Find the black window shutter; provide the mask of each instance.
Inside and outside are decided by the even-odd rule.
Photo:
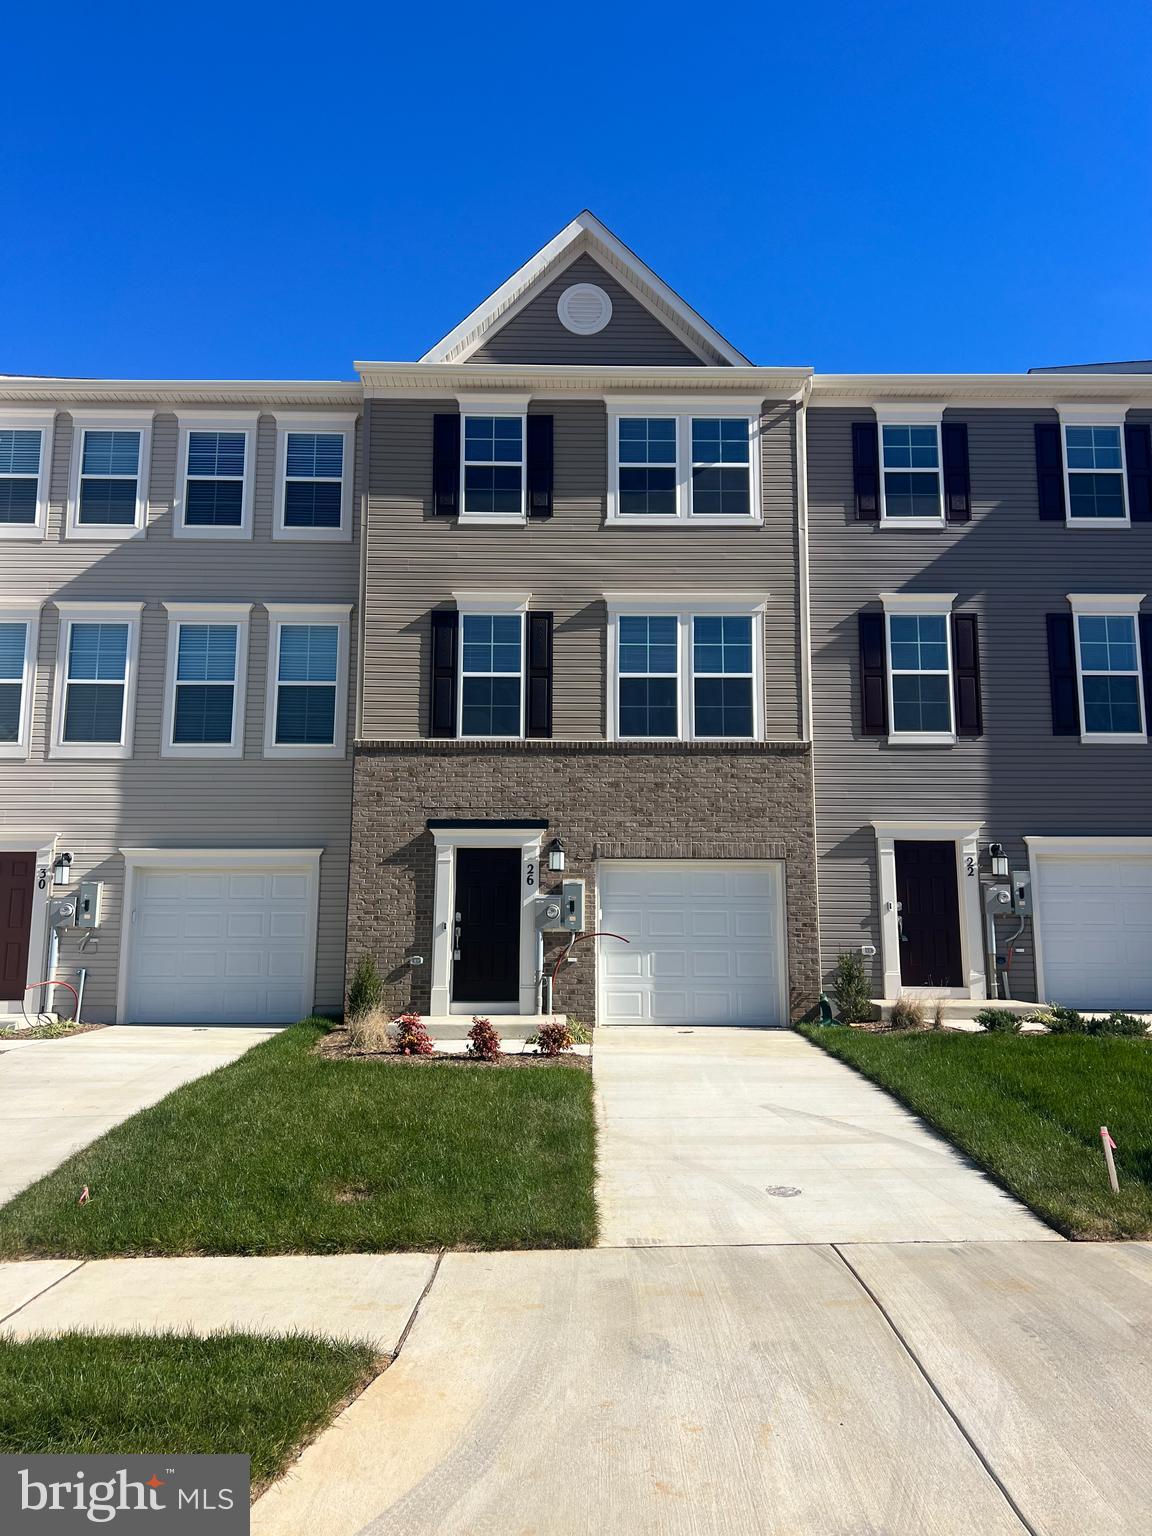
[[[1152,432],[1148,425],[1129,424],[1124,427],[1130,515],[1132,521],[1152,521]]]
[[[1039,514],[1041,520],[1065,521],[1064,469],[1061,442],[1061,429],[1059,423],[1037,422],[1034,427]]]
[[[436,413],[433,424],[433,513],[439,516],[457,516],[460,509],[460,446],[461,421],[458,413]]]
[[[1152,614],[1139,614],[1138,619],[1143,680],[1146,728],[1152,727]]]
[[[528,516],[532,518],[547,518],[553,516],[553,417],[549,415],[528,415],[527,420],[526,456],[527,472],[527,500]]]
[[[971,505],[967,423],[944,422],[942,426],[942,449],[946,521],[950,523],[967,523],[971,517]]]
[[[434,737],[455,737],[457,733],[457,657],[459,614],[455,609],[438,609],[431,612],[431,676],[429,736]]]
[[[550,738],[552,734],[553,614],[549,612],[535,612],[527,614],[527,720],[526,733],[528,737]]]
[[[879,437],[877,424],[873,422],[852,423],[853,465],[856,521],[879,521],[880,514],[879,453]]]
[[[862,708],[861,725],[862,735],[887,735],[888,726],[885,618],[883,613],[861,612],[858,616]]]
[[[979,737],[982,733],[982,711],[980,679],[978,624],[977,615],[969,613],[954,613],[952,617],[952,630],[956,732],[959,737]]]
[[[1052,725],[1053,735],[1080,735],[1080,718],[1073,618],[1069,613],[1047,614],[1047,627],[1050,675]]]

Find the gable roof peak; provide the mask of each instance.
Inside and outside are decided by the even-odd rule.
[[[541,287],[584,253],[590,254],[709,366],[750,366],[748,360],[661,279],[590,210],[585,208],[419,360],[423,363],[464,363],[492,332],[525,306]]]

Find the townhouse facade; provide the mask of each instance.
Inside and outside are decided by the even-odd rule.
[[[582,214],[418,361],[360,363],[353,383],[138,382],[0,378],[0,1020],[74,1004],[45,980],[80,989],[92,1022],[278,1022],[341,1009],[347,976],[365,953],[381,965],[389,1003],[445,1021],[479,1012],[533,1021],[553,1012],[605,1023],[780,1025],[811,1010],[842,952],[863,956],[876,997],[1045,998],[1091,1007],[1152,1007],[1152,816],[1148,794],[1152,665],[1152,374],[1120,366],[1004,376],[836,376],[752,364],[592,215]]]
[[[5,378],[0,393],[0,1017],[19,1021],[43,1008],[71,1015],[75,1001],[64,989],[38,986],[47,977],[83,991],[83,1017],[94,1022],[281,1022],[342,1004],[358,545],[356,465],[360,391],[351,384],[142,383]]]

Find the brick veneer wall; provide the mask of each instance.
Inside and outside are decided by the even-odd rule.
[[[434,848],[427,818],[545,818],[567,846],[567,876],[587,880],[587,924],[591,925],[595,908],[594,866],[596,858],[784,859],[790,1008],[794,1018],[811,1007],[819,991],[819,975],[811,762],[808,746],[798,743],[652,743],[641,747],[622,743],[529,741],[493,742],[411,741],[357,742],[355,756],[348,936],[349,974],[362,954],[373,953],[387,982],[389,1006],[430,1010]],[[591,943],[577,950],[578,965],[564,968],[557,980],[556,1010],[589,1021],[595,1018],[595,969]],[[541,871],[541,892],[559,888],[559,879]],[[406,964],[411,953],[426,957],[422,968]]]

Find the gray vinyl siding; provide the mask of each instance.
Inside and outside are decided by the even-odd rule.
[[[501,324],[467,360],[468,364],[549,363],[559,365],[703,366],[705,361],[636,298],[619,281],[589,255],[581,255],[505,323]],[[576,336],[563,326],[557,314],[557,301],[568,286],[582,282],[598,285],[609,295],[614,310],[606,328],[592,336]]]
[[[350,750],[345,760],[263,759],[268,648],[267,602],[356,603],[358,557],[359,453],[352,496],[353,542],[301,543],[271,540],[275,462],[275,419],[269,414],[260,418],[255,468],[254,535],[251,541],[174,540],[170,534],[178,423],[170,410],[154,420],[147,535],[112,544],[66,538],[65,514],[72,435],[71,415],[56,415],[47,539],[0,544],[0,598],[42,598],[31,747],[29,760],[0,759],[0,841],[31,831],[57,832],[57,848],[74,852],[73,877],[105,881],[102,927],[82,947],[79,932],[66,930],[57,975],[66,980],[78,965],[89,969],[84,1015],[96,1022],[113,1020],[122,932],[123,847],[224,848],[322,847],[315,1005],[330,1012],[342,1005],[352,766]],[[55,601],[142,600],[133,756],[125,760],[54,759],[50,756],[51,714],[57,667],[58,616]],[[160,757],[168,618],[163,601],[251,602],[243,758],[200,761]],[[349,695],[356,669],[356,614],[350,615]],[[350,698],[348,716],[349,745],[354,715]]]
[[[881,947],[874,818],[983,821],[981,843],[1003,842],[1014,867],[1026,867],[1025,835],[1152,835],[1152,746],[1089,744],[1052,734],[1045,614],[1069,613],[1068,592],[1152,590],[1152,523],[1118,528],[1073,528],[1039,520],[1033,430],[1036,420],[1057,420],[1052,411],[1021,409],[954,409],[944,418],[968,423],[972,503],[972,522],[934,530],[897,530],[854,521],[851,422],[872,418],[869,411],[817,407],[808,412],[808,436],[815,774],[823,963],[829,969],[840,951],[869,943]],[[861,735],[857,614],[884,590],[957,593],[953,611],[975,612],[979,619],[984,735],[945,748],[896,746]],[[1035,997],[1031,933],[1026,929],[1013,969],[1015,995]],[[876,954],[874,984],[881,981],[881,956]],[[1149,420],[1148,412],[1130,414],[1129,420]]]
[[[431,514],[432,420],[436,411],[456,411],[456,401],[367,401],[370,440],[369,527],[366,551],[364,709],[359,734],[366,739],[408,739],[424,736],[428,727],[430,611],[451,602],[453,590],[529,590],[532,608],[555,614],[553,736],[563,740],[603,739],[606,734],[606,610],[603,593],[612,590],[723,592],[738,589],[769,594],[765,623],[766,733],[771,740],[796,740],[799,735],[794,408],[784,403],[765,406],[761,441],[764,527],[625,528],[605,525],[607,478],[607,414],[602,400],[532,400],[530,411],[554,416],[554,517],[519,527],[471,526]]]

